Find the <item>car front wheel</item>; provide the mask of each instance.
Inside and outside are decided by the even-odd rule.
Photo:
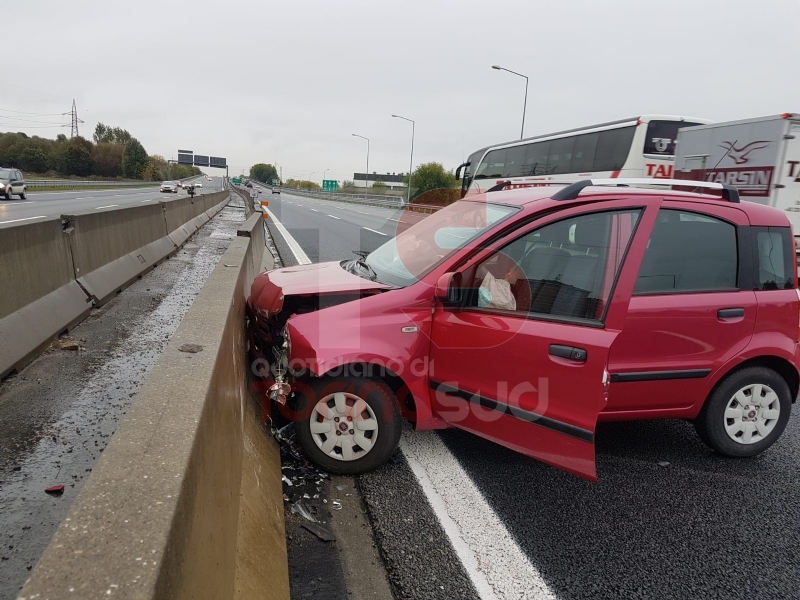
[[[306,389],[295,393],[297,397],[296,408],[299,419],[295,424],[298,441],[309,458],[328,471],[350,475],[363,473],[374,469],[386,461],[397,448],[402,430],[402,419],[396,407],[396,399],[391,389],[382,380],[360,377],[326,377],[315,381]]]
[[[7,201],[11,199],[11,195],[10,188],[6,188],[4,192],[4,197]]]
[[[20,199],[22,200],[26,200],[26,191],[23,187],[23,191],[19,194]]]
[[[725,456],[739,458],[754,456],[771,446],[780,436],[785,428],[790,415],[792,399],[788,384],[778,373],[769,368],[754,366],[733,373],[721,382],[708,398],[695,424],[699,436],[710,447]]]

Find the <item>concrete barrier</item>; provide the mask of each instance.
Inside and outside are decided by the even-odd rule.
[[[0,228],[0,331],[0,378],[20,369],[55,337],[83,319],[92,306],[105,303],[124,287],[177,251],[180,246],[227,203],[229,191],[199,195],[193,199],[179,198],[174,201],[132,206],[110,210],[97,210]]]
[[[245,298],[264,250],[262,224],[249,220],[216,266],[109,444],[21,592],[20,598],[41,600],[71,597],[145,599],[288,599],[289,591],[279,453],[274,441],[266,436],[258,419],[257,404],[249,392],[245,351]],[[199,353],[180,352],[183,344],[197,344],[203,348]]]
[[[114,295],[175,251],[175,246],[168,237],[163,211],[159,203],[120,208],[115,210],[95,210],[62,217],[69,240],[77,280],[92,298],[96,305],[101,305],[111,299]]]
[[[0,378],[22,367],[56,336],[84,318],[91,309],[91,303],[75,279],[68,238],[63,234],[61,218],[53,218],[11,227],[0,228],[0,326]]]

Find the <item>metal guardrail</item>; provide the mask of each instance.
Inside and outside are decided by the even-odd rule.
[[[333,200],[341,202],[364,205],[426,213],[430,214],[439,210],[444,207],[438,206],[414,204],[406,204],[403,198],[374,195],[324,192],[292,188],[281,188],[281,190],[291,194],[307,197],[328,200]],[[264,189],[270,189],[263,186],[258,186]]]
[[[147,187],[158,186],[161,182],[147,181],[121,181],[111,180],[107,181],[99,180],[82,180],[60,179],[31,179],[25,181],[25,186],[30,190],[36,189],[59,188],[106,188]],[[186,181],[195,179],[199,176],[193,176],[178,181]]]

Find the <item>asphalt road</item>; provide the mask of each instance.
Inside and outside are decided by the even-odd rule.
[[[597,432],[598,485],[589,483],[457,429],[440,432],[406,432],[400,450],[390,463],[358,481],[394,591],[402,598],[564,599],[603,598],[685,599],[689,598],[800,599],[800,446],[800,424],[796,415],[777,444],[754,459],[737,460],[721,458],[701,444],[689,422],[661,421],[598,424]],[[349,259],[352,248],[373,249],[390,238],[398,211],[304,198],[284,193],[270,197],[270,208],[312,260]],[[276,239],[279,250],[286,254],[286,246]]]
[[[53,192],[29,192],[25,201],[13,195],[12,200],[0,200],[0,226],[12,226],[43,218],[103,208],[116,207],[159,201],[167,201],[186,196],[186,192],[181,190],[176,194],[161,194],[158,187],[148,187],[146,188],[131,188],[104,190],[84,190]],[[213,181],[202,180],[204,192],[221,190],[223,178],[214,176]]]

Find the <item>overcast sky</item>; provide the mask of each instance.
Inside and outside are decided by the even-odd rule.
[[[319,181],[327,167],[329,178],[348,179],[365,168],[366,141],[351,136],[352,132],[371,138],[370,172],[406,172],[408,167],[412,124],[391,117],[392,112],[416,120],[414,163],[437,161],[452,169],[478,147],[519,137],[525,80],[490,68],[494,63],[530,76],[525,136],[649,113],[704,117],[720,121],[800,110],[800,73],[796,32],[789,25],[800,13],[798,0],[677,0],[650,3],[643,0],[479,1],[407,0],[391,3],[379,0],[185,0],[19,0],[6,7],[12,18],[1,37],[6,75],[0,85],[0,129],[54,137],[70,128],[46,128],[45,122],[68,122],[68,118],[47,114],[67,112],[76,98],[83,136],[90,138],[97,121],[129,130],[152,153],[175,159],[179,148],[227,158],[232,175],[257,162],[279,163],[285,179],[302,175]]]

